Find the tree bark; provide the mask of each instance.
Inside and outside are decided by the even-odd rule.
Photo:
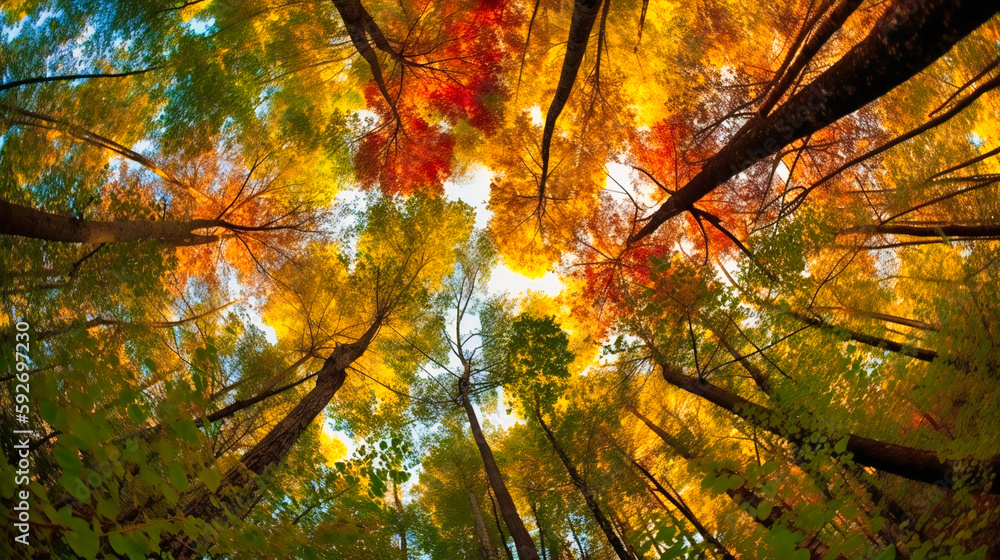
[[[484,436],[474,409],[468,396],[468,378],[463,378],[464,386],[460,380],[460,396],[470,424],[474,439],[483,461],[486,474],[498,502],[501,515],[514,540],[519,559],[524,560],[539,560],[539,556],[531,537],[518,513],[511,496],[504,482],[492,451]]]
[[[764,500],[744,484],[735,489],[727,489],[726,493],[737,505],[745,503],[756,510]],[[829,551],[830,547],[818,539],[817,535],[813,534],[808,536],[802,547],[809,551],[811,560],[823,560]],[[767,517],[763,519],[756,515],[749,515],[757,522],[770,530],[788,509],[782,505],[776,504],[772,508]],[[834,560],[848,560],[842,555],[837,555]],[[723,470],[727,474],[736,474]]]
[[[887,339],[847,329],[840,328],[839,330],[846,334],[848,339],[870,346],[887,350],[927,362],[932,362],[939,357],[938,353],[932,350],[906,345]],[[791,315],[803,322],[821,329],[837,328],[822,319],[797,312],[790,312]]]
[[[667,499],[692,525],[705,541],[711,544],[719,550],[725,560],[737,560],[720,541],[718,541],[715,537],[700,521],[687,505],[681,502],[665,489],[659,481],[646,469],[634,459],[627,457],[635,467],[653,484],[657,491]]]
[[[501,517],[497,510],[497,505],[491,490],[488,488],[488,495],[490,499],[497,528],[499,537],[508,560],[514,560],[513,555],[507,543],[501,523]]]
[[[751,362],[736,349],[728,340],[724,335],[715,334],[720,343],[733,358],[738,361],[743,368],[748,372],[754,382],[765,395],[770,395],[771,389],[770,381],[764,372]]]
[[[487,560],[498,560],[496,550],[491,543],[489,535],[484,522],[482,514],[475,496],[474,492],[470,490],[469,497],[472,508],[478,536],[483,557]]]
[[[400,551],[402,560],[408,560],[407,543],[406,532],[407,534],[406,517],[404,508],[400,498],[398,484],[393,484],[396,511],[399,516],[398,520],[399,524],[398,533],[400,541]],[[475,511],[479,518],[478,520],[480,524],[482,523],[481,516],[477,506],[473,503]],[[488,560],[496,560],[492,558]]]
[[[846,451],[852,453],[856,463],[911,480],[953,488],[966,475],[971,476],[970,484],[977,491],[1000,494],[1000,454],[985,461],[975,461],[972,466],[960,466],[961,461],[941,460],[935,452],[884,442],[849,433],[846,444]],[[803,444],[816,430],[809,429],[797,423],[790,424],[782,421],[776,412],[698,378],[685,375],[669,364],[658,361],[664,378],[668,383],[706,400],[795,444]]]
[[[976,224],[972,225],[952,224],[931,225],[901,224],[880,224],[882,225],[862,226],[843,229],[841,233],[881,234],[902,235],[917,237],[952,237],[994,239],[1000,236],[1000,224]]]
[[[36,77],[18,80],[10,82],[4,84],[0,84],[0,91],[21,87],[33,84],[57,81],[69,81],[85,79],[117,78],[143,74],[157,70],[162,68],[162,66],[154,66],[146,69],[117,73],[87,74],[62,75],[47,77]]]
[[[539,549],[541,552],[542,560],[547,560],[547,553],[545,544],[544,529],[541,523],[538,515],[536,503],[532,500],[529,499],[530,508],[539,532]]]
[[[543,132],[541,151],[542,170],[539,182],[539,200],[544,201],[546,196],[545,192],[548,173],[551,141],[554,133],[556,122],[569,98],[587,48],[592,29],[601,5],[601,0],[576,0],[571,20],[566,50],[560,77],[553,99],[547,111]]]
[[[850,314],[857,315],[874,319],[881,321],[888,322],[917,329],[935,332],[940,331],[940,325],[893,315],[845,307],[813,307],[813,309],[842,311]]]
[[[180,222],[142,220],[102,222],[71,218],[14,204],[0,200],[0,235],[11,235],[58,242],[96,244],[118,242],[134,242],[154,239],[173,246],[191,246],[217,242],[221,236],[196,234],[196,230],[225,227],[220,220],[203,219]]]
[[[220,510],[211,503],[213,496],[230,487],[245,488],[252,482],[251,473],[259,476],[270,466],[281,462],[304,431],[331,401],[346,379],[346,370],[355,361],[363,355],[374,338],[384,320],[384,315],[374,320],[365,333],[355,342],[337,347],[327,359],[317,375],[316,386],[250,450],[241,459],[240,464],[228,471],[215,492],[203,491],[186,505],[184,515],[208,520],[220,514]],[[163,548],[173,553],[176,558],[190,558],[195,549],[187,535],[172,535],[164,540]],[[220,495],[219,501],[229,504],[230,500]]]
[[[602,511],[588,483],[579,473],[555,438],[554,434],[544,420],[540,410],[536,408],[535,415],[547,438],[566,469],[572,482],[582,494],[587,505],[620,560],[633,560],[623,542],[619,539],[610,522]]]
[[[651,234],[668,219],[693,208],[696,202],[740,172],[769,157],[790,143],[816,132],[884,95],[940,58],[956,43],[991,18],[1000,8],[994,3],[977,0],[927,0],[922,2],[896,1],[879,20],[870,34],[812,82],[766,116],[756,116],[746,123],[727,145],[706,161],[697,175],[668,198],[649,218],[646,224],[629,239],[633,243]]]
[[[685,459],[690,460],[696,459],[703,454],[697,451],[682,441],[682,437],[672,435],[641,413],[634,407],[630,406],[626,408],[652,431],[661,438],[661,440],[673,449]]]

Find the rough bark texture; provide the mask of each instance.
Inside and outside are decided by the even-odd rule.
[[[509,547],[500,521],[501,517],[497,510],[497,505],[491,490],[488,489],[488,493],[491,503],[495,521],[499,537],[508,560],[514,560],[513,555]]]
[[[836,31],[840,29],[854,11],[862,4],[862,0],[840,0],[827,11],[815,24],[808,35],[808,39],[798,53],[790,53],[786,63],[777,73],[775,86],[771,89],[759,108],[760,114],[767,115],[813,58]]]
[[[769,395],[771,391],[770,381],[764,372],[751,362],[736,349],[728,340],[724,335],[717,335],[719,342],[734,359],[738,361],[743,368],[748,372],[754,382],[764,394]]]
[[[517,511],[512,498],[501,475],[493,453],[486,440],[471,402],[467,397],[468,386],[460,386],[461,396],[464,408],[467,414],[475,442],[480,452],[483,461],[486,474],[498,502],[501,515],[514,541],[519,558],[523,560],[539,560],[539,556],[531,537]],[[467,377],[464,381],[468,383]]]
[[[928,225],[885,224],[850,228],[842,232],[847,233],[885,234],[921,237],[952,237],[994,239],[1000,236],[1000,224],[984,224],[968,225],[954,224]]]
[[[682,437],[672,435],[641,413],[634,407],[628,407],[629,412],[635,416],[640,420],[666,443],[669,447],[673,449],[685,459],[692,460],[699,457],[703,454],[694,449],[684,441]]]
[[[846,451],[852,453],[856,463],[908,479],[938,485],[949,488],[962,481],[964,475],[971,478],[968,482],[978,491],[1000,494],[1000,455],[972,466],[960,467],[955,461],[942,461],[935,452],[885,442],[851,434],[847,436]],[[804,427],[793,421],[785,421],[773,411],[703,380],[686,375],[668,364],[660,363],[664,379],[671,384],[711,402],[738,416],[796,444],[804,443],[815,431]]]
[[[554,434],[544,420],[540,411],[535,409],[536,418],[539,422],[547,438],[566,469],[572,482],[582,494],[587,505],[620,560],[631,560],[631,556],[628,552],[623,542],[619,539],[607,517],[603,513],[588,483],[579,473],[555,438]]]
[[[147,221],[143,220],[102,222],[71,218],[6,202],[0,200],[0,234],[18,236],[51,241],[74,243],[94,243],[134,242],[155,239],[171,245],[188,246],[217,242],[220,236],[195,234],[196,230],[223,227],[219,221],[206,219],[181,222],[165,221]]]
[[[757,116],[746,123],[728,144],[706,162],[699,173],[675,193],[650,216],[646,224],[631,237],[633,242],[648,236],[668,219],[692,208],[697,201],[737,174],[772,155],[788,144],[815,132],[881,97],[928,66],[944,54],[956,43],[992,17],[1000,8],[996,3],[979,0],[927,0],[922,2],[897,1],[886,12],[869,35],[811,83],[765,117]]]
[[[474,520],[476,525],[477,533],[480,543],[481,554],[485,560],[498,560],[496,550],[493,546],[490,539],[489,534],[485,525],[482,514],[474,493],[470,489],[469,494],[470,503],[473,511]]]
[[[665,489],[662,485],[650,472],[634,459],[629,459],[638,469],[654,486],[658,492],[674,505],[677,509],[692,525],[705,541],[716,547],[722,553],[724,560],[737,560],[721,542],[717,540],[711,532],[704,526],[693,512]]]
[[[539,197],[544,201],[551,143],[557,120],[568,100],[584,57],[592,30],[601,4],[601,0],[577,0],[574,5],[565,55],[559,81],[552,101],[547,111],[541,146],[542,170],[539,189]]]
[[[229,470],[214,494],[205,490],[188,503],[184,511],[186,516],[209,520],[220,514],[220,510],[211,503],[212,497],[231,487],[243,489],[252,482],[251,473],[260,475],[270,466],[282,461],[308,426],[325,408],[345,381],[347,368],[365,352],[377,333],[384,318],[380,317],[373,321],[369,328],[357,341],[337,347],[327,359],[317,376],[316,386],[248,452],[241,459],[241,464]],[[196,549],[186,535],[172,535],[164,540],[162,548],[171,552],[178,559],[191,558]],[[228,503],[226,498],[220,496],[219,501]]]
[[[837,331],[844,333],[850,340],[870,346],[887,350],[927,362],[932,362],[940,356],[935,351],[902,344],[891,340],[841,328]],[[794,312],[790,314],[805,323],[823,329],[835,328],[820,318]]]

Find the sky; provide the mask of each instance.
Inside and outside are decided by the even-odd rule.
[[[492,173],[483,167],[468,172],[464,177],[444,183],[445,196],[452,200],[461,200],[472,206],[476,213],[476,228],[486,228],[492,214],[487,207]],[[532,279],[513,271],[501,263],[493,271],[487,286],[490,293],[500,293],[505,292],[514,298],[532,291],[541,292],[551,296],[558,295],[564,286],[558,276],[550,271],[540,278]],[[496,411],[490,414],[484,414],[477,404],[473,406],[482,422],[506,430],[519,420],[513,414],[506,414],[506,407],[502,405],[496,407]],[[323,429],[327,434],[338,438],[346,445],[348,456],[354,453],[356,445],[347,434],[334,430],[331,422],[327,420]],[[270,342],[276,342],[274,330],[267,326],[256,313],[250,313],[251,321],[264,330]],[[360,196],[359,193],[347,192],[346,197]],[[411,484],[418,479],[413,478]]]

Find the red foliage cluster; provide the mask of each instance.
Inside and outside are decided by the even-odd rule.
[[[504,87],[499,75],[504,52],[516,41],[516,25],[520,19],[510,7],[508,0],[480,0],[473,8],[438,6],[421,19],[420,28],[400,32],[408,37],[400,52],[406,62],[399,62],[387,80],[396,105],[394,112],[372,81],[365,92],[368,109],[379,115],[379,123],[359,144],[355,159],[357,178],[365,188],[379,188],[388,194],[411,194],[418,191],[439,194],[452,169],[455,143],[455,127],[464,122],[488,137],[500,126]]]

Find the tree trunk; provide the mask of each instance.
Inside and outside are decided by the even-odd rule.
[[[497,528],[499,537],[508,560],[514,560],[513,555],[507,543],[501,523],[501,517],[497,510],[497,505],[491,490],[488,488],[488,495],[490,498],[495,521]]]
[[[765,395],[769,395],[771,391],[770,381],[762,370],[761,370],[746,357],[741,354],[728,340],[724,335],[715,334],[720,343],[733,358],[738,361],[743,368],[748,372],[754,382]]]
[[[692,525],[705,541],[711,544],[719,550],[725,560],[737,560],[720,541],[704,526],[687,505],[683,503],[676,497],[669,493],[655,477],[637,461],[631,457],[627,457],[638,470],[653,484],[657,491],[667,499]]]
[[[547,111],[543,132],[541,151],[542,170],[539,182],[539,200],[544,201],[546,196],[545,191],[549,165],[551,141],[554,133],[556,122],[569,98],[587,48],[592,29],[601,5],[601,0],[576,0],[572,15],[564,60],[559,81],[552,101]]]
[[[857,342],[870,346],[887,350],[927,362],[932,362],[940,356],[936,351],[902,344],[891,340],[846,329],[840,327],[838,331],[846,334],[848,339]],[[823,319],[796,312],[790,312],[790,315],[809,325],[822,329],[831,329],[835,327]]]
[[[735,489],[727,489],[726,494],[738,505],[745,503],[756,510],[764,500],[749,488],[747,488],[745,483]],[[831,548],[818,539],[817,535],[813,534],[808,536],[802,547],[809,551],[811,560],[823,560]],[[785,506],[775,504],[767,517],[763,519],[756,515],[749,515],[755,521],[769,529],[773,527],[787,510]],[[842,555],[837,555],[834,560],[848,560]],[[736,474],[729,471],[721,471],[727,474]]]
[[[727,489],[726,494],[739,506],[743,501],[756,508],[761,504],[761,498],[744,484],[736,489]],[[690,460],[697,459],[697,457],[684,455],[680,448],[675,447],[676,438],[671,437],[661,428],[643,416],[638,415],[651,430],[660,435],[661,439],[686,459]],[[775,505],[764,520],[755,515],[751,515],[753,520],[769,529],[777,522],[786,510],[782,505]],[[630,458],[634,465],[653,483],[656,490],[662,494],[676,506],[686,518],[687,514],[679,504],[675,503],[672,498],[653,476],[635,460]],[[814,537],[805,544],[813,560],[821,560],[829,549]],[[697,519],[689,519],[705,540],[711,542],[705,535],[696,523]],[[719,548],[728,554],[720,543]],[[722,471],[728,474],[734,474],[729,471]],[[838,556],[838,560],[843,558]]]
[[[673,449],[685,459],[692,460],[702,455],[701,451],[697,451],[690,446],[681,441],[681,437],[671,435],[647,417],[640,413],[637,408],[628,405],[627,410],[639,419],[666,443],[670,447]]]
[[[856,463],[908,479],[952,488],[965,474],[972,477],[967,483],[977,490],[1000,495],[1000,454],[988,460],[963,466],[961,461],[941,461],[935,452],[894,444],[850,434],[846,442],[846,451],[852,453]],[[658,360],[664,378],[668,383],[706,400],[795,444],[803,444],[815,431],[800,425],[783,422],[779,415],[770,409],[752,402],[703,380],[685,375],[675,368]]]
[[[213,495],[219,495],[218,501],[229,504],[232,500],[219,494],[228,487],[245,488],[252,482],[251,473],[259,476],[270,466],[281,462],[304,431],[331,401],[346,379],[346,370],[355,361],[363,355],[379,330],[384,317],[380,316],[374,320],[368,329],[357,341],[337,347],[327,359],[317,375],[316,386],[250,450],[241,459],[240,464],[229,470],[215,492],[203,491],[185,506],[184,515],[208,520],[220,515],[219,509],[211,503]],[[173,553],[176,558],[189,558],[196,550],[189,538],[184,535],[172,535],[164,540],[163,548]]]
[[[496,550],[491,543],[489,535],[484,522],[482,514],[475,496],[474,492],[470,490],[469,497],[472,508],[478,536],[480,543],[480,549],[485,560],[498,560]]]
[[[583,546],[576,531],[575,527],[572,521],[571,516],[567,513],[566,519],[571,532],[575,542],[580,552],[580,560],[589,560],[589,556]]]
[[[18,236],[51,241],[74,243],[88,243],[133,242],[154,239],[174,246],[192,246],[216,242],[221,238],[217,235],[204,235],[193,233],[197,230],[222,227],[222,223],[216,220],[204,219],[181,222],[144,220],[101,222],[71,218],[14,204],[0,200],[0,234]]]
[[[554,434],[544,421],[540,409],[535,409],[536,418],[539,422],[547,438],[566,469],[572,482],[580,491],[588,507],[620,560],[628,560],[632,559],[625,546],[616,534],[610,522],[603,513],[589,485],[576,469],[555,438]]]
[[[541,552],[542,560],[547,560],[547,554],[544,535],[544,530],[538,515],[536,503],[532,500],[529,499],[530,507],[537,527],[539,532],[539,549]]]
[[[959,237],[969,239],[973,238],[994,239],[1000,237],[1000,224],[975,224],[971,225],[957,224],[925,225],[911,224],[884,224],[878,225],[853,227],[842,230],[841,233],[880,234],[902,235],[918,237]]]
[[[137,327],[142,327],[150,329],[165,329],[177,327],[201,319],[225,309],[236,303],[236,301],[232,301],[226,304],[197,315],[174,321],[156,321],[140,323],[133,323],[112,318],[96,317],[82,323],[82,327],[86,330],[102,326]],[[54,329],[37,332],[35,339],[39,342],[69,332],[80,323],[75,321]]]
[[[630,238],[631,243],[648,236],[667,220],[694,207],[696,202],[740,172],[769,157],[791,142],[816,132],[884,95],[940,58],[956,43],[991,18],[1000,8],[996,3],[977,0],[925,0],[920,2],[896,1],[879,20],[870,34],[812,82],[766,116],[756,116],[746,123],[727,145],[706,161],[697,175],[673,194],[649,218],[646,224]]]
[[[812,309],[823,310],[833,310],[861,316],[922,330],[936,332],[940,331],[940,325],[928,323],[923,321],[881,313],[845,307],[812,307]]]
[[[400,555],[402,560],[408,560],[407,543],[406,535],[407,531],[405,511],[400,498],[398,484],[394,483],[393,487],[394,491],[395,504],[399,517],[398,521],[399,523]],[[478,523],[482,523],[481,517],[477,505],[473,503],[475,512],[478,517]],[[496,560],[492,558],[487,560]]]
[[[520,560],[539,560],[539,556],[531,537],[517,511],[512,498],[504,482],[491,449],[483,434],[474,409],[467,395],[468,378],[463,378],[467,386],[460,385],[461,399],[468,418],[475,442],[480,452],[483,461],[486,474],[498,502],[501,515],[511,534]]]

